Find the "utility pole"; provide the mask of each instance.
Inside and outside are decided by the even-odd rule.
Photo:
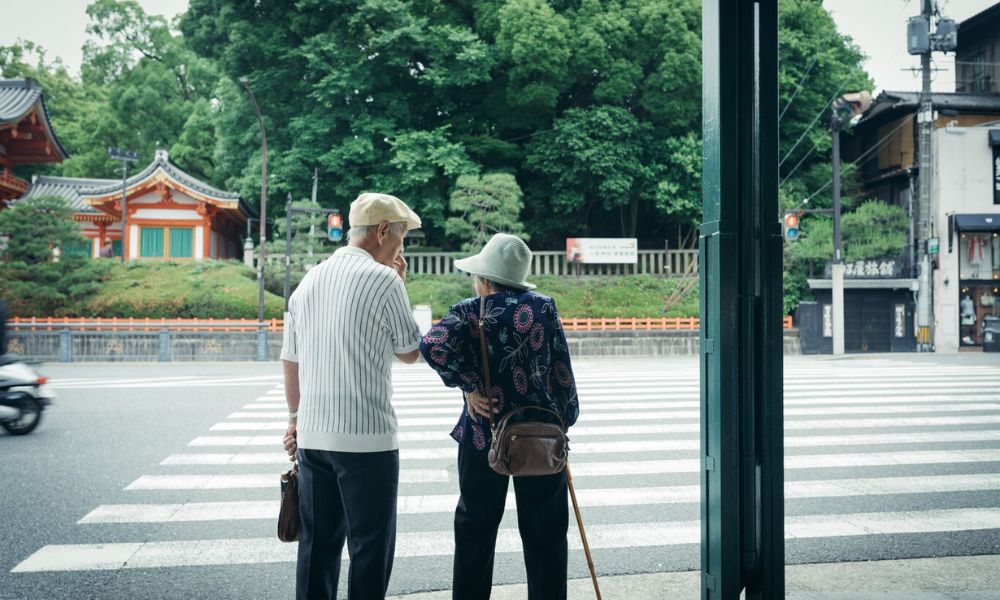
[[[832,149],[832,177],[834,254],[832,268],[832,301],[833,323],[833,354],[842,356],[845,352],[844,329],[845,325],[844,276],[845,268],[842,257],[841,214],[840,150],[840,131],[842,123],[835,110],[831,119]]]
[[[257,272],[258,284],[258,322],[263,324],[264,318],[266,239],[267,203],[267,154],[266,131],[264,121],[259,106],[251,89],[247,78],[243,77],[238,80],[246,91],[250,99],[258,119],[261,132],[261,187],[259,244]]]
[[[957,28],[954,21],[940,17],[935,0],[922,0],[922,13],[908,20],[907,41],[909,54],[921,56],[922,87],[917,117],[919,162],[917,217],[917,244],[916,253],[919,259],[917,313],[917,336],[918,350],[933,351],[933,314],[931,260],[928,251],[928,240],[934,236],[933,210],[931,193],[933,164],[932,155],[932,137],[934,116],[931,87],[931,55],[933,51],[954,51],[957,47]],[[932,34],[930,29],[931,19],[938,15],[936,31]]]
[[[139,153],[117,148],[109,147],[108,152],[109,158],[122,161],[122,187],[121,210],[121,262],[124,263],[126,259],[126,237],[128,233],[126,225],[126,192],[128,163],[139,160]],[[101,240],[102,246],[105,240]]]

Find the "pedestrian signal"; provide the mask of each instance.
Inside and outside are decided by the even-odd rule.
[[[338,213],[333,213],[328,215],[328,239],[332,242],[340,242],[343,238],[343,229],[342,216]]]
[[[787,213],[784,217],[783,226],[785,240],[794,240],[798,239],[800,230],[799,229],[799,216],[794,213]]]

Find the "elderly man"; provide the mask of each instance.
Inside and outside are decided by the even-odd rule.
[[[301,532],[298,551],[297,599],[336,599],[344,541],[346,537],[350,557],[348,598],[362,600],[385,598],[394,556],[399,465],[396,415],[390,401],[392,395],[391,372],[393,356],[411,364],[418,358],[421,333],[411,313],[404,282],[407,264],[401,253],[405,233],[422,225],[418,216],[397,197],[365,192],[352,203],[349,216],[349,244],[308,272],[289,301],[282,355],[286,397],[290,419],[284,447],[299,462]]]

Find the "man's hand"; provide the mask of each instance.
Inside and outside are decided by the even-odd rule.
[[[404,257],[400,254],[394,259],[393,266],[397,273],[404,282],[406,280],[407,262]]]
[[[289,460],[293,462],[296,460],[297,442],[297,437],[296,420],[292,419],[289,423],[286,433],[283,439],[283,444],[286,451],[289,455]]]
[[[486,418],[490,418],[489,410],[490,400],[484,397],[477,392],[467,392],[466,399],[467,410],[470,416],[474,416],[478,415]],[[499,413],[499,409],[494,406],[493,409],[494,414]]]

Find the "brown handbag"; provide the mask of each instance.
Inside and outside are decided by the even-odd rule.
[[[488,397],[492,388],[485,330],[485,298],[480,299],[479,337],[485,388],[489,404],[489,419],[492,438],[488,459],[490,467],[499,474],[514,476],[535,476],[557,474],[566,468],[569,448],[563,420],[559,414],[549,409],[536,406],[523,406],[509,413],[495,423],[493,412],[493,399]],[[554,416],[559,424],[540,421],[514,421],[514,417],[530,410],[540,411]]]
[[[300,520],[298,498],[298,487],[299,467],[297,461],[291,470],[281,475],[280,485],[281,497],[277,528],[278,539],[283,542],[293,542],[298,540],[301,525]]]

